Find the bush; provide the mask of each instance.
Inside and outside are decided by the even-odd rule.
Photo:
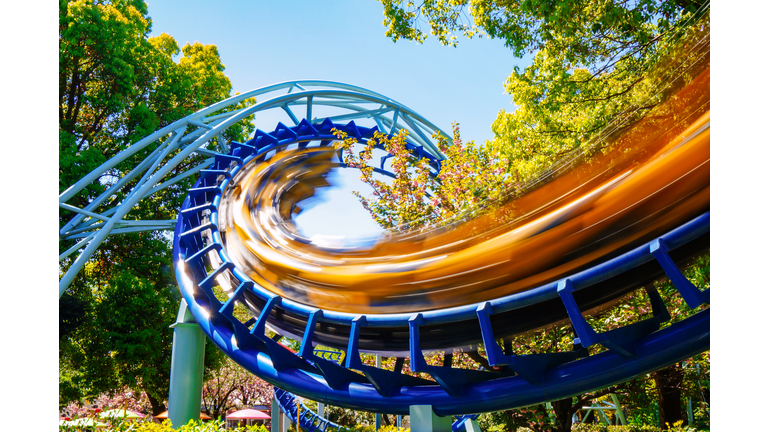
[[[172,429],[170,420],[166,420],[161,423],[156,423],[152,421],[127,421],[119,420],[112,422],[108,427],[98,430],[106,432],[229,432],[233,431],[238,432],[269,432],[265,426],[261,425],[238,427],[231,429],[225,429],[226,423],[224,420],[215,420],[206,422],[199,420],[198,421],[190,420],[190,422],[178,429]],[[60,432],[78,432],[93,431],[93,428],[89,427],[60,426]]]
[[[573,432],[659,432],[658,427],[646,425],[609,426],[601,423],[599,424],[574,424],[571,430]]]
[[[344,428],[346,431],[363,432],[375,432],[375,425],[362,424],[358,424],[353,426]],[[399,428],[393,425],[383,425],[379,428],[379,432],[410,432],[410,428]]]
[[[645,425],[610,426],[601,423],[599,424],[582,424],[574,424],[571,430],[573,432],[660,432],[662,429],[655,426]],[[678,422],[673,425],[662,430],[667,432],[698,432],[699,430],[691,426],[682,426],[682,422]]]
[[[379,430],[379,432],[410,432],[410,428],[397,428],[399,427],[392,425],[388,425],[390,426],[382,426]]]

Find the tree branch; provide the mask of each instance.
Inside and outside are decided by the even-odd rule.
[[[627,88],[622,91],[600,98],[596,98],[584,99],[576,101],[566,101],[562,103],[569,104],[573,104],[591,102],[596,102],[605,101],[617,96],[625,94],[631,90],[634,86],[644,79],[644,77],[642,74],[638,79],[631,83]]]

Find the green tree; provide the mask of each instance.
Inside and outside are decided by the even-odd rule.
[[[443,45],[458,46],[457,33],[470,38],[486,36],[502,40],[518,56],[548,47],[558,47],[567,52],[568,59],[573,63],[591,64],[601,60],[620,58],[622,52],[642,50],[655,43],[657,35],[671,29],[685,13],[695,13],[708,2],[704,0],[640,0],[632,2],[613,0],[560,1],[552,0],[426,0],[418,3],[412,0],[379,0],[384,7],[386,35],[396,41],[402,38],[423,43],[427,36],[420,26],[427,24],[431,32]]]
[[[149,38],[151,23],[146,3],[140,0],[60,0],[59,5],[59,191],[64,190],[105,161],[152,132],[202,108],[232,95],[232,87],[215,46],[196,43],[182,47],[168,34]],[[60,370],[60,404],[127,387],[147,392],[155,414],[163,411],[168,389],[172,331],[167,327],[173,323],[180,300],[173,275],[169,236],[162,233],[136,233],[108,238],[71,284],[60,302]],[[126,219],[173,220],[193,179],[188,178],[141,201],[131,209]],[[68,203],[83,208],[132,169],[156,148],[157,143],[132,156],[73,197]],[[248,122],[242,122],[223,133],[226,140],[244,140],[254,129]],[[124,199],[135,181],[114,193],[103,205],[111,205]],[[166,177],[170,178],[203,161],[202,155],[176,167]],[[215,368],[223,358],[217,349],[207,349],[206,364]],[[72,213],[61,209],[60,225],[71,219]],[[60,262],[61,275],[73,261],[71,257]],[[73,240],[62,240],[59,249],[64,251],[73,245]],[[218,143],[216,137],[208,146],[212,148]],[[246,100],[241,106],[252,104],[255,100]]]
[[[167,398],[170,376],[171,345],[173,332],[168,326],[175,321],[179,305],[179,297],[173,273],[167,241],[162,236],[148,233],[126,234],[111,248],[100,251],[97,259],[87,265],[83,279],[87,281],[87,290],[81,289],[74,295],[89,306],[82,323],[60,339],[60,404],[83,398],[92,399],[103,393],[114,394],[125,387],[146,393],[155,415],[165,410],[164,402]],[[206,362],[207,374],[221,366],[223,355],[210,343],[206,348]]]
[[[143,1],[91,1],[81,0],[69,2],[61,0],[59,10],[59,77],[60,191],[69,186],[116,153],[152,132],[200,109],[230,96],[232,87],[214,45],[188,44],[181,49],[173,38],[166,34],[150,38],[151,22]],[[126,161],[122,166],[93,184],[74,199],[86,202],[118,179],[125,169],[132,168],[155,148],[150,148]],[[245,121],[225,132],[226,139],[244,139],[254,128]],[[177,199],[186,188],[169,188],[165,193]],[[188,167],[176,167],[175,175]],[[174,212],[177,206],[169,206],[168,212]],[[172,60],[181,53],[179,62]]]
[[[213,418],[224,418],[229,410],[249,408],[254,405],[268,405],[273,394],[273,389],[272,385],[245,370],[231,359],[226,358],[222,367],[215,371],[211,371],[209,378],[203,385],[202,402],[204,411]]]
[[[504,85],[518,108],[510,114],[502,109],[492,127],[495,137],[491,144],[497,152],[515,162],[515,175],[527,179],[559,157],[582,144],[633,106],[641,111],[651,109],[659,100],[651,97],[656,93],[659,63],[666,61],[676,40],[691,32],[708,33],[708,2],[693,0],[640,0],[632,2],[613,0],[563,1],[547,0],[514,0],[502,2],[490,0],[430,0],[419,3],[411,0],[380,0],[384,7],[386,34],[396,41],[402,38],[422,42],[427,36],[422,24],[445,45],[459,44],[458,33],[467,37],[484,36],[501,39],[518,58],[526,53],[535,53],[532,65],[522,69],[516,67]]]

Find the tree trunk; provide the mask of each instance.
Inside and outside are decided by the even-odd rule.
[[[663,430],[667,425],[672,426],[675,422],[683,420],[683,414],[681,402],[681,388],[683,377],[682,369],[678,363],[655,372],[654,378],[659,398],[659,409],[660,423]]]
[[[152,412],[153,416],[156,416],[160,414],[165,411],[166,411],[166,408],[162,400],[158,400],[154,398],[151,394],[147,393],[146,393],[152,407]]]
[[[557,421],[557,427],[556,432],[570,432],[572,425],[572,415],[571,411],[572,403],[572,398],[568,398],[564,399],[558,400],[552,402],[552,406],[555,412]]]

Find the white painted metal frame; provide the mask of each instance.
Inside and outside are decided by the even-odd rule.
[[[299,113],[313,123],[321,121],[326,117],[317,117],[318,108],[329,107],[344,113],[327,117],[334,122],[372,120],[380,130],[391,134],[403,129],[409,131],[409,138],[440,159],[445,159],[432,138],[434,133],[449,136],[413,110],[385,96],[360,87],[330,81],[304,80],[285,82],[261,88],[221,101],[162,128],[130,146],[95,169],[59,195],[59,207],[77,214],[59,230],[60,240],[80,240],[58,257],[60,262],[78,250],[82,250],[60,280],[59,293],[60,297],[88,259],[109,235],[142,231],[173,230],[176,220],[125,220],[125,216],[138,202],[210,166],[215,155],[229,153],[229,145],[222,135],[226,129],[256,113],[277,109],[284,111],[296,126],[301,120],[294,109],[300,109]],[[74,196],[133,155],[156,142],[159,147],[82,209],[66,203]],[[171,178],[166,178],[172,170],[196,154],[211,157],[202,163]],[[217,114],[220,110],[229,109],[247,99],[267,94],[267,100],[245,108]],[[133,181],[138,181],[120,203],[108,203],[111,198]],[[214,137],[218,137],[218,152],[205,149],[206,144]],[[273,131],[275,124],[264,125],[256,115],[255,125]]]

